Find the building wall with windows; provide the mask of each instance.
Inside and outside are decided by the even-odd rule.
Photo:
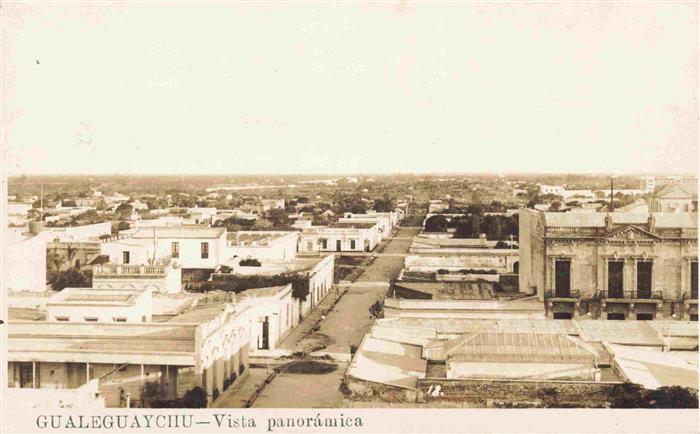
[[[378,227],[375,224],[370,227],[310,227],[304,229],[299,238],[299,252],[353,252],[372,251],[380,241],[380,235]]]
[[[592,318],[625,319],[654,319],[658,318],[697,319],[697,215],[681,213],[661,213],[650,215],[622,213],[602,214],[544,213],[524,209],[520,215],[520,291],[536,294],[545,301],[549,316],[561,318],[581,316]]]
[[[228,249],[226,243],[226,228],[176,227],[163,227],[159,228],[141,228],[124,232],[119,234],[127,237],[126,241],[131,245],[141,245],[147,253],[147,257],[161,258],[169,256],[184,269],[213,269],[228,257]]]

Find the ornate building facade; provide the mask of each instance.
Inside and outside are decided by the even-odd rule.
[[[663,319],[697,320],[698,264],[698,250],[697,213],[655,213],[650,215],[626,213],[550,213],[521,209],[519,220],[520,232],[520,292],[538,295],[544,302],[548,316],[557,319],[582,318],[619,320],[630,319],[642,320]]]

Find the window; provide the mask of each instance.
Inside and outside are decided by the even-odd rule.
[[[607,313],[607,319],[610,320],[625,320],[625,314],[623,313]]]
[[[202,242],[201,245],[201,257],[202,259],[206,259],[209,258],[209,243],[207,242]]]
[[[637,293],[636,297],[642,299],[647,299],[651,298],[652,282],[652,261],[637,261]]]
[[[142,315],[141,322],[146,322],[146,316],[144,315],[143,317]]]
[[[690,287],[691,299],[697,300],[698,296],[698,261],[691,261],[691,282]]]
[[[84,317],[84,321],[89,322],[96,322],[98,321],[97,317]]]
[[[130,252],[128,251],[123,251],[123,256],[122,260],[123,264],[129,264],[130,262]]]
[[[307,241],[307,251],[313,251],[313,242],[309,241],[308,243]]]
[[[326,239],[322,239],[321,241],[322,247],[323,249],[327,249],[328,247],[328,240]]]
[[[350,248],[351,250],[355,250],[356,246],[356,240],[352,239],[354,240],[350,240]]]
[[[179,242],[172,242],[171,247],[171,254],[172,258],[179,258]]]
[[[640,313],[636,314],[636,319],[640,321],[648,321],[653,320],[653,314],[649,313]]]
[[[65,316],[58,316],[54,318],[56,319],[54,320],[59,321],[69,321],[69,317]]]
[[[114,317],[113,320],[115,322],[125,322],[128,320],[124,317]]]
[[[563,297],[567,298],[571,296],[570,287],[570,277],[571,261],[567,259],[565,260],[555,260],[555,297]]]
[[[568,320],[572,319],[572,314],[569,312],[554,312],[553,315],[553,319],[558,320],[563,320],[561,319]]]
[[[608,261],[608,297],[613,298],[623,298],[623,261]]]

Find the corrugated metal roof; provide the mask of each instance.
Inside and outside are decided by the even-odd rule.
[[[460,360],[518,362],[587,362],[593,363],[595,356],[593,352],[564,335],[553,333],[517,333],[483,332],[464,339],[461,344],[457,346],[448,353],[448,358]]]

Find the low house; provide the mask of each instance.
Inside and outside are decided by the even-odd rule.
[[[653,212],[691,212],[696,213],[698,210],[698,202],[697,181],[693,182],[688,182],[668,184],[657,187],[652,196],[651,205]]]
[[[252,324],[250,341],[257,350],[275,350],[279,342],[287,336],[294,326],[294,302],[292,296],[292,284],[280,286],[249,289],[238,294],[235,299],[239,302],[246,298],[257,307],[257,317]]]
[[[227,237],[228,247],[228,257],[251,258],[261,260],[293,260],[296,256],[299,233],[291,231],[237,231],[239,232],[229,233]]]
[[[69,289],[60,293],[61,299],[48,307],[49,320],[21,320],[11,316],[8,322],[7,356],[8,360],[8,385],[12,388],[77,389],[91,381],[97,381],[99,391],[108,407],[125,407],[129,398],[132,407],[149,406],[148,399],[173,402],[197,386],[205,390],[209,403],[236,381],[249,367],[249,346],[252,326],[265,311],[259,302],[249,297],[233,303],[202,303],[164,322],[154,322],[139,309],[147,310],[147,291],[113,291],[89,289]],[[131,322],[130,309],[146,317],[146,321]],[[148,396],[148,390],[158,390],[156,396]],[[55,317],[68,316],[67,321]],[[128,319],[114,321],[115,317]]]
[[[379,226],[375,223],[360,223],[348,222],[346,223],[335,223],[328,226],[310,226],[304,227],[299,239],[299,252],[368,252],[373,250],[380,241],[381,236]]]
[[[230,272],[217,272],[212,274],[211,280],[213,289],[223,289],[244,290],[256,287],[251,285],[271,286],[292,284],[296,294],[307,293],[303,296],[294,295],[296,301],[293,307],[292,323],[293,327],[328,295],[333,286],[335,256],[331,254],[315,256],[299,256],[292,260],[281,261],[277,260],[264,260],[254,266],[240,266],[240,260],[236,258],[228,260],[223,264],[231,268]]]

